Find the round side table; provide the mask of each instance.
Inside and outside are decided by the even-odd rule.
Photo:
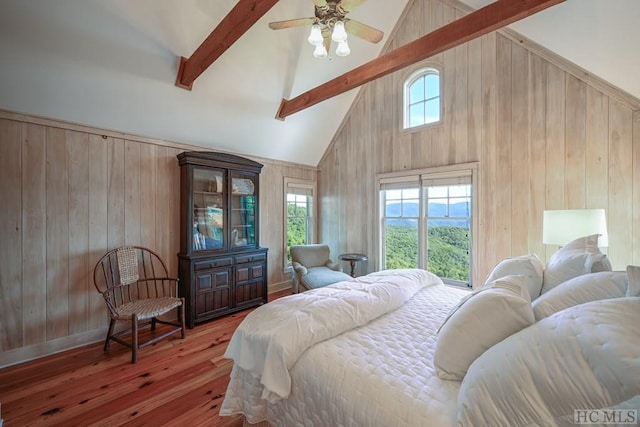
[[[348,261],[350,264],[350,275],[355,278],[355,267],[357,262],[363,262],[368,260],[367,256],[363,254],[349,253],[339,255],[338,259],[344,261]]]

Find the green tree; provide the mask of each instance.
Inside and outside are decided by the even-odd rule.
[[[400,226],[387,226],[385,236],[385,252],[386,258],[385,260],[386,268],[392,269],[411,268],[416,268],[418,265],[418,252],[417,227],[417,222],[416,227]]]
[[[438,276],[468,282],[469,280],[469,246],[468,229],[461,227],[443,226],[429,227],[428,238],[428,260],[429,270]]]
[[[428,259],[429,271],[441,277],[468,282],[469,278],[469,231],[466,227],[443,226],[431,226],[428,232]],[[390,225],[386,227],[385,240],[386,267],[391,269],[406,268],[415,268],[418,264],[418,245],[416,228],[402,225]]]
[[[291,261],[289,249],[293,245],[307,244],[307,208],[303,206],[297,206],[293,203],[287,205],[287,210],[288,214],[287,221],[287,254],[286,254],[288,262]]]

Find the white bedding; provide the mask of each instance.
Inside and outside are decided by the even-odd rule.
[[[640,425],[640,328],[640,297],[620,297],[588,302],[570,307],[553,314],[507,338],[489,349],[474,361],[461,384],[458,400],[458,423],[462,426],[575,426],[576,411],[597,410],[608,411],[609,421],[619,420],[615,425]],[[604,425],[605,415],[590,413],[589,421],[599,421],[596,425]],[[614,419],[610,408],[631,410],[628,412],[619,412]]]
[[[355,425],[385,426],[454,425],[456,413],[456,396],[461,383],[437,379],[433,366],[435,332],[452,307],[467,293],[463,290],[444,286],[438,278],[421,270],[408,270],[391,274],[383,272],[324,288],[319,293],[335,298],[338,290],[356,286],[360,291],[345,294],[352,310],[340,310],[342,317],[322,307],[315,315],[304,315],[305,323],[314,318],[322,322],[331,317],[333,326],[319,325],[321,333],[311,340],[308,331],[293,339],[284,331],[297,331],[300,316],[292,316],[287,305],[300,306],[311,298],[321,298],[314,290],[265,305],[280,320],[268,324],[254,318],[230,347],[229,355],[235,363],[220,415],[244,414],[251,424],[267,419],[272,425],[348,426]],[[276,360],[283,361],[288,368],[284,374],[280,371],[283,365],[278,361],[272,366],[254,352],[257,347],[269,348],[268,341],[283,334],[289,337],[285,342],[294,342],[293,350],[282,350],[282,344],[276,345]],[[274,332],[266,341],[248,333],[261,325]],[[365,295],[363,282],[386,283],[375,292]],[[299,324],[302,332],[314,329],[310,323]],[[267,371],[276,366],[265,381],[265,365]],[[247,352],[253,355],[242,361]]]

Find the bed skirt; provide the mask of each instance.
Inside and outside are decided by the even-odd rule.
[[[243,415],[243,427],[270,427],[270,424],[267,422],[269,421],[264,421],[257,423],[253,424],[247,421],[247,420]]]

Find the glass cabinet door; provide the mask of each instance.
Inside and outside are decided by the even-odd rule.
[[[224,206],[225,184],[224,171],[206,168],[193,167],[193,189],[192,193],[193,207],[193,229],[191,243],[193,251],[220,249],[224,247]]]
[[[231,200],[230,223],[230,247],[256,246],[256,214],[255,175],[250,175],[231,173]]]

